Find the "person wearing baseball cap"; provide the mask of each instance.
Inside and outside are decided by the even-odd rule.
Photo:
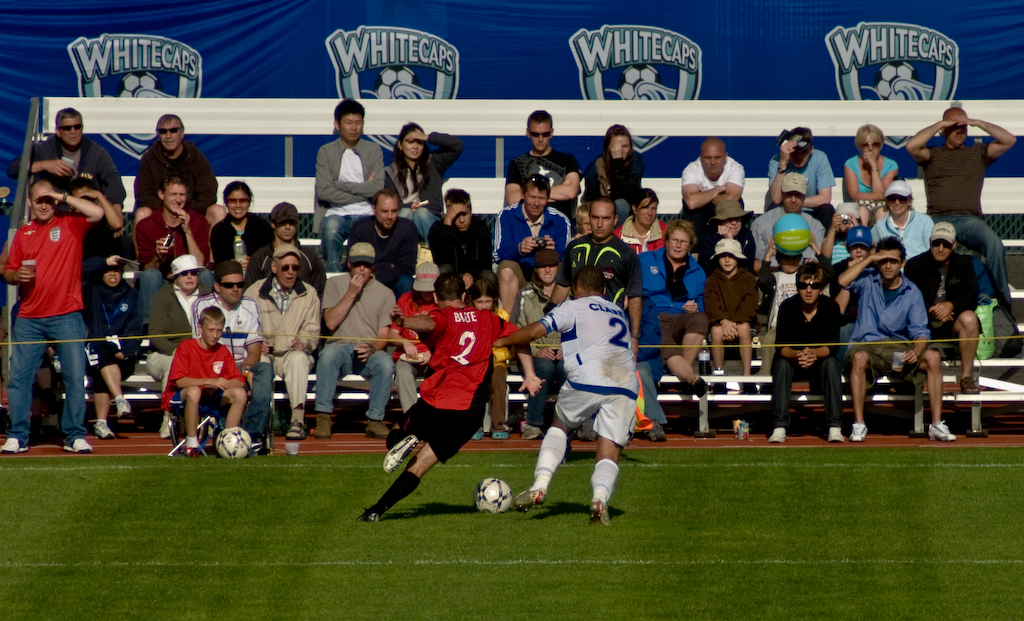
[[[317,363],[316,402],[317,422],[315,438],[329,438],[331,434],[331,416],[339,377],[355,373],[362,375],[370,384],[366,436],[381,439],[387,438],[390,429],[384,420],[385,408],[390,397],[395,364],[385,350],[392,321],[391,316],[396,300],[393,291],[374,278],[376,255],[374,247],[365,241],[350,245],[348,256],[348,272],[328,279],[322,302],[323,318],[328,338]]]
[[[393,341],[401,340],[392,357],[395,365],[395,382],[398,389],[402,411],[407,412],[418,400],[417,378],[423,377],[429,368],[428,363],[432,354],[427,345],[421,342],[417,333],[407,328],[400,328],[392,321],[388,338]],[[438,266],[431,262],[425,262],[417,266],[411,291],[402,294],[396,302],[402,316],[426,315],[437,308],[433,292],[435,282],[440,273]]]
[[[740,356],[743,366],[743,375],[747,376],[751,374],[752,349],[750,327],[755,326],[758,301],[756,277],[739,264],[746,259],[738,240],[725,238],[717,243],[713,259],[718,263],[718,267],[706,280],[704,292],[705,311],[710,322],[712,358],[715,366],[714,375],[724,375],[723,369],[725,354],[723,346],[724,342],[738,342]],[[756,384],[744,384],[744,393],[757,394]],[[716,383],[714,389],[718,393],[724,392],[725,383]]]
[[[808,211],[825,229],[835,213],[832,207],[832,188],[836,185],[835,178],[828,156],[822,151],[815,149],[812,131],[806,127],[797,127],[790,130],[784,130],[776,141],[779,146],[779,153],[770,160],[768,167],[769,189],[764,208],[765,213],[783,204],[786,190],[781,187],[787,174],[800,173],[807,183],[803,190],[805,198],[802,208]]]
[[[825,278],[829,286],[828,292],[836,302],[840,313],[840,334],[838,342],[848,343],[853,330],[854,322],[857,316],[858,302],[857,298],[839,284],[838,278],[852,263],[862,260],[870,254],[873,245],[871,231],[867,226],[854,226],[846,232],[846,246],[849,256],[833,265],[833,269],[826,273]],[[844,345],[839,347],[836,357],[842,365],[847,347]]]
[[[751,219],[754,213],[744,210],[738,201],[726,199],[715,205],[714,215],[708,222],[699,236],[695,251],[699,263],[708,276],[717,269],[718,265],[714,258],[716,245],[723,239],[734,239],[739,243],[745,259],[741,259],[740,266],[753,273],[756,253],[756,244],[752,231],[745,226]]]
[[[908,260],[928,251],[930,246],[929,239],[934,223],[929,215],[913,211],[913,196],[911,187],[906,181],[896,180],[887,187],[885,193],[889,215],[875,224],[872,230],[872,238],[875,243],[884,237],[895,236],[902,241]]]
[[[272,364],[275,374],[281,377],[285,383],[291,414],[286,436],[287,440],[303,440],[306,436],[304,421],[308,379],[320,333],[320,301],[316,291],[300,279],[302,252],[292,244],[282,244],[273,249],[272,276],[256,281],[245,290],[245,297],[255,300],[259,313],[259,320],[267,342],[261,362]]]
[[[950,222],[938,222],[931,231],[929,252],[920,255],[907,262],[904,273],[920,290],[928,310],[929,325],[933,339],[957,339],[961,357],[961,372],[960,387],[963,394],[977,394],[981,391],[972,375],[973,363],[977,350],[980,324],[974,309],[977,305],[979,290],[971,257],[957,253],[956,230]]]
[[[300,251],[298,278],[305,284],[313,287],[317,292],[318,296],[322,296],[326,282],[326,273],[324,263],[315,250],[302,246],[297,236],[300,217],[298,210],[292,203],[282,202],[274,206],[269,215],[270,228],[273,232],[272,242],[257,249],[250,249],[251,253],[249,262],[245,269],[245,277],[244,282],[247,289],[256,282],[272,275],[271,265],[273,261],[275,248],[288,243]]]
[[[808,189],[808,178],[799,173],[789,172],[778,182],[781,194],[781,208],[768,210],[754,221],[751,230],[756,244],[754,258],[754,271],[758,273],[769,249],[769,242],[772,238],[774,225],[784,214],[799,214],[806,221],[811,232],[813,242],[802,254],[803,258],[811,261],[816,260],[815,246],[820,249],[825,239],[825,227],[816,219],[803,211]],[[770,259],[773,268],[778,266],[778,260],[773,255]],[[831,206],[830,211],[829,220],[831,220]]]

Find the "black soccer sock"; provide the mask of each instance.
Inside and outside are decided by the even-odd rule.
[[[405,470],[371,509],[378,514],[382,514],[393,506],[398,502],[412,493],[417,487],[420,481],[419,477],[407,470]]]

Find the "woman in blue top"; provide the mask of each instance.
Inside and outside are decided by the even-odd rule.
[[[872,212],[876,221],[883,219],[888,215],[884,193],[886,188],[898,176],[898,164],[893,160],[881,155],[880,151],[885,139],[881,130],[875,125],[868,124],[860,127],[855,136],[855,141],[859,154],[846,161],[844,168],[844,187],[849,200],[859,203],[861,224],[870,227]]]

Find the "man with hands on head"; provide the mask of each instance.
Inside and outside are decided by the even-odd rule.
[[[920,290],[900,273],[905,261],[905,250],[897,237],[885,237],[878,242],[874,251],[862,260],[853,263],[839,276],[838,283],[859,297],[859,309],[846,358],[849,373],[855,420],[850,436],[851,442],[863,442],[868,434],[863,412],[869,372],[872,379],[884,375],[921,384],[926,378],[932,421],[929,430],[929,439],[952,442],[956,439],[942,419],[942,377],[941,358],[936,350],[927,348],[930,336],[926,306]],[[877,271],[863,272],[868,265],[875,265]]]
[[[1010,295],[1004,247],[1001,238],[984,222],[980,200],[986,169],[1015,144],[1016,138],[1012,133],[992,123],[972,118],[961,108],[949,108],[944,112],[942,120],[919,131],[906,145],[907,152],[924,168],[928,202],[927,212],[935,222],[948,222],[955,227],[959,241],[969,248],[982,253],[995,281],[994,285],[1008,303]],[[989,134],[994,140],[989,143],[978,142],[968,147],[967,143],[967,127],[976,127]],[[943,145],[928,147],[927,143],[937,132],[941,132],[945,141]]]
[[[15,233],[4,270],[4,278],[9,285],[18,285],[21,297],[19,315],[12,328],[13,347],[8,387],[11,424],[1,453],[19,453],[28,451],[33,379],[50,340],[58,341],[55,348],[62,361],[62,372],[67,394],[61,424],[65,439],[64,451],[91,454],[92,448],[84,438],[86,354],[81,342],[87,335],[82,312],[84,308],[81,282],[82,242],[89,228],[104,217],[104,208],[94,202],[57,191],[49,180],[38,180],[31,185],[28,193],[32,219]],[[68,205],[71,211],[63,214],[55,209],[60,202]]]
[[[496,290],[498,286],[497,276],[492,269],[492,259],[493,249],[490,228],[481,218],[473,215],[470,195],[464,190],[453,188],[447,191],[444,198],[446,210],[442,221],[434,223],[429,231],[428,238],[434,262],[442,273],[452,271],[461,274],[467,291],[478,278],[485,278]]]

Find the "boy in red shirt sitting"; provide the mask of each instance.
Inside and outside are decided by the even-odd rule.
[[[162,396],[162,406],[165,411],[171,411],[173,405],[184,406],[186,441],[186,457],[197,457],[201,455],[197,435],[200,407],[217,411],[226,405],[230,407],[224,425],[229,428],[239,426],[247,400],[244,379],[237,367],[229,349],[219,343],[225,323],[225,317],[221,309],[214,306],[204,310],[200,316],[200,338],[184,340],[176,349],[168,376],[167,386]]]

